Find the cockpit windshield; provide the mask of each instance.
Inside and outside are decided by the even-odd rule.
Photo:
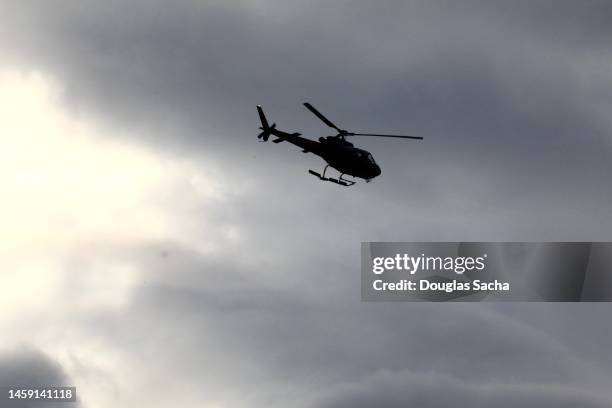
[[[376,164],[373,157],[369,152],[367,155],[367,159],[368,159],[370,163],[375,164]]]

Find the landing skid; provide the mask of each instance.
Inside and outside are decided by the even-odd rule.
[[[354,181],[345,179],[341,176],[345,175],[343,174],[342,173],[338,179],[333,178],[325,177],[326,168],[330,166],[326,166],[323,172],[323,175],[315,171],[309,169],[309,173],[317,177],[321,180],[323,181],[327,181],[344,186],[351,186],[355,184],[356,182]]]

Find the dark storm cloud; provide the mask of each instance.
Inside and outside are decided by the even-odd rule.
[[[36,387],[70,387],[74,386],[60,365],[38,350],[25,347],[16,350],[4,351],[0,354],[0,387],[4,393],[8,387],[20,389],[32,389]],[[41,407],[48,406],[49,402],[38,400],[8,400],[4,394],[0,401],[0,407],[5,408],[14,408]],[[52,405],[66,407],[79,407],[80,403],[71,402],[61,403],[56,402]]]
[[[204,397],[232,402],[227,389],[242,391],[234,403],[259,406],[285,406],[288,398],[297,406],[350,406],[352,401],[364,399],[379,407],[420,402],[424,406],[445,406],[442,401],[457,400],[457,406],[544,406],[564,403],[568,406],[604,407],[611,402],[601,393],[612,374],[607,348],[612,332],[601,327],[608,314],[606,306],[546,305],[504,305],[488,307],[483,305],[363,304],[358,299],[359,287],[348,277],[338,280],[336,275],[345,269],[322,259],[307,265],[291,264],[289,278],[270,279],[263,265],[256,267],[225,254],[215,256],[199,254],[179,246],[165,243],[141,248],[121,249],[121,258],[135,260],[146,272],[146,281],[138,289],[127,308],[86,317],[73,323],[85,327],[101,341],[111,343],[137,361],[154,361],[178,381],[198,383]],[[77,273],[88,271],[87,263],[109,255],[103,251],[82,249]]]
[[[426,136],[424,143],[360,140],[382,163],[383,175],[368,191],[397,203],[409,201],[411,211],[423,212],[432,206],[441,224],[426,216],[438,236],[458,217],[475,221],[483,234],[497,235],[502,225],[509,229],[507,235],[496,239],[538,234],[543,239],[556,239],[560,233],[572,234],[571,239],[605,239],[608,229],[597,220],[611,215],[604,203],[612,199],[612,187],[604,180],[612,170],[609,158],[611,126],[607,115],[612,99],[608,66],[612,56],[605,45],[612,37],[610,5],[606,1],[494,2],[301,2],[280,6],[272,3],[174,2],[67,2],[50,7],[35,1],[7,5],[11,18],[3,29],[3,43],[13,58],[41,67],[57,76],[67,89],[66,102],[79,111],[100,116],[120,127],[139,129],[136,134],[155,145],[191,155],[208,155],[225,163],[224,169],[232,179],[263,183],[262,178],[282,179],[279,173],[296,181],[289,194],[321,197],[323,188],[304,177],[303,168],[320,166],[318,159],[294,156],[299,152],[288,145],[271,146],[254,144],[257,122],[254,105],[262,102],[272,120],[287,129],[307,131],[314,136],[326,134],[327,129],[299,105],[308,99],[339,124],[357,130],[413,133]],[[341,207],[350,207],[350,199],[331,197]],[[377,205],[368,199],[359,199],[365,208]],[[476,215],[494,218],[478,222]],[[396,218],[408,221],[400,210]]]
[[[500,87],[536,85],[549,93],[563,78],[558,77],[570,69],[555,64],[582,57],[598,45],[593,40],[611,36],[610,25],[601,24],[607,5],[586,7],[575,2],[538,3],[520,2],[510,6],[503,2],[450,2],[376,3],[300,4],[296,7],[259,4],[181,2],[169,7],[163,2],[67,2],[50,9],[37,1],[8,6],[13,12],[4,40],[14,53],[50,68],[62,77],[71,77],[66,83],[71,96],[91,107],[134,121],[162,121],[150,112],[180,115],[198,129],[207,125],[226,132],[243,132],[252,122],[241,109],[252,109],[253,100],[269,101],[284,114],[298,108],[299,100],[313,98],[340,118],[353,114],[356,125],[371,123],[370,116],[359,120],[364,112],[404,128],[407,119],[418,121],[422,113],[430,112],[437,120],[456,126],[457,119],[472,110],[490,114],[512,98]],[[541,75],[542,83],[527,83],[531,75]],[[413,118],[404,116],[410,107],[419,109]],[[581,28],[573,38],[572,27]],[[428,117],[424,130],[432,128]],[[535,88],[528,96],[539,96]],[[572,90],[562,85],[560,92]],[[30,30],[18,31],[25,24]],[[474,117],[469,114],[460,124]],[[444,105],[443,98],[453,98]]]
[[[81,248],[67,266],[82,274],[93,259],[117,257],[135,262],[146,274],[126,308],[74,319],[76,325],[142,361],[155,361],[173,378],[198,384],[204,398],[233,396],[242,405],[287,406],[287,400],[320,407],[375,406],[607,406],[601,394],[612,375],[609,351],[610,331],[601,328],[609,312],[598,306],[478,305],[374,305],[359,303],[359,242],[374,240],[536,240],[609,239],[612,187],[608,181],[611,126],[607,112],[612,105],[607,44],[612,37],[612,12],[608,1],[492,2],[479,1],[242,3],[133,1],[48,3],[35,1],[10,4],[0,43],[14,63],[52,73],[66,88],[66,104],[76,111],[129,130],[153,147],[214,160],[231,183],[227,200],[193,210],[194,225],[206,224],[220,252],[205,255],[178,243],[155,242],[119,249]],[[307,99],[340,125],[356,130],[415,133],[427,136],[422,144],[362,140],[382,164],[382,179],[346,191],[310,180],[304,170],[320,165],[290,146],[257,144],[255,104],[261,103],[280,127],[323,135],[327,129],[299,105]],[[242,240],[237,244],[215,232],[237,226]],[[169,198],[191,194],[187,188]]]

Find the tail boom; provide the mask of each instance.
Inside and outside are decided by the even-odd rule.
[[[305,153],[308,152],[319,154],[319,149],[320,143],[315,141],[300,137],[301,133],[289,133],[276,129],[276,124],[269,125],[269,124],[261,106],[257,104],[257,109],[261,124],[260,128],[261,132],[258,136],[258,138],[265,142],[267,142],[271,134],[277,138],[272,142],[277,143],[286,141],[297,146],[302,148]]]

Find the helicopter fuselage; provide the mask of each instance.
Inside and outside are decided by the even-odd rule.
[[[368,180],[375,178],[381,174],[381,170],[371,154],[367,151],[356,147],[351,143],[339,137],[335,136],[322,137],[317,141],[301,137],[299,133],[289,133],[274,129],[270,129],[270,133],[278,138],[273,141],[277,143],[286,141],[301,148],[304,153],[312,153],[320,157],[340,173]]]
[[[375,178],[381,174],[381,170],[371,154],[367,151],[356,147],[351,143],[345,140],[332,136],[325,138],[318,138],[321,145],[321,151],[319,155],[332,167],[341,173],[368,180]]]

